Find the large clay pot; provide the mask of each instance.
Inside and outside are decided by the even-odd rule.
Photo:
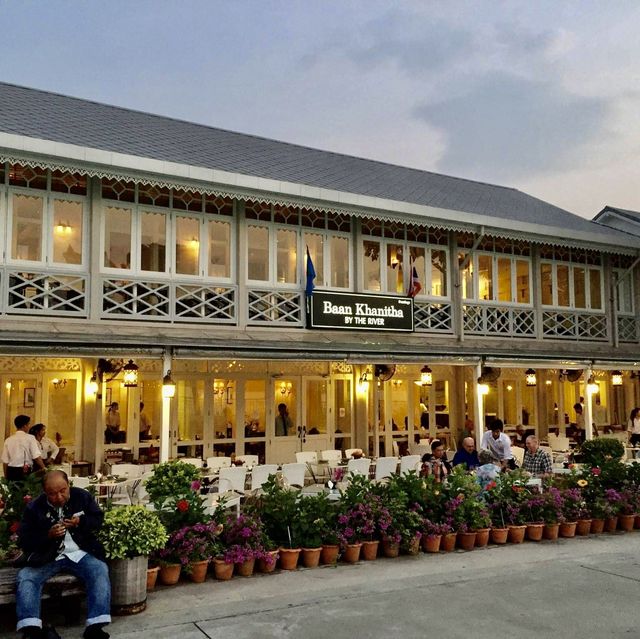
[[[518,544],[523,542],[525,537],[526,529],[526,525],[510,525],[508,529],[508,539],[510,543]]]
[[[420,543],[421,535],[417,533],[410,541],[407,545],[405,549],[405,553],[412,556],[417,556],[420,551]]]
[[[342,556],[342,560],[348,563],[355,563],[359,560],[361,551],[362,545],[361,543],[356,543],[354,544],[347,544],[343,550]]]
[[[392,558],[398,557],[400,548],[400,544],[399,543],[383,540],[382,545],[383,553],[385,557]]]
[[[544,525],[543,531],[543,535],[544,539],[549,540],[557,540],[559,535],[559,531],[560,525],[559,523],[548,523]]]
[[[213,558],[214,572],[216,579],[221,580],[229,580],[233,577],[234,565],[233,563],[226,563],[223,559],[219,558]]]
[[[279,551],[280,555],[280,565],[281,569],[286,570],[296,570],[299,557],[301,550],[300,548],[293,549],[285,548],[281,547]]]
[[[457,546],[463,550],[468,551],[473,550],[475,546],[476,536],[476,532],[458,532],[457,537]]]
[[[321,555],[321,560],[322,564],[327,564],[331,565],[336,564],[339,552],[339,546],[336,544],[326,544],[322,546]]]
[[[577,522],[565,522],[560,524],[560,530],[559,532],[561,537],[570,538],[574,537],[576,529]]]
[[[617,516],[615,517],[611,517],[606,519],[605,522],[605,532],[612,533],[616,531],[618,522],[618,518]]]
[[[486,547],[488,544],[490,536],[490,528],[482,528],[484,529],[479,529],[474,532],[476,532],[475,545],[477,548]]]
[[[526,536],[528,540],[537,542],[541,540],[543,536],[544,524],[540,523],[531,523],[527,524],[526,531]]]
[[[618,516],[618,528],[626,532],[633,530],[635,518],[635,514],[622,514]]]
[[[148,556],[139,556],[134,558],[114,560],[109,560],[109,569],[111,584],[111,606],[113,614],[125,615],[140,613],[146,608],[147,592],[147,578]],[[178,564],[178,578],[180,567]]]
[[[316,548],[303,548],[301,553],[302,563],[304,567],[309,568],[314,568],[318,567],[320,561],[320,557],[322,548],[318,547]]]
[[[635,516],[634,527],[636,529],[640,529],[640,514],[636,514]]]
[[[592,519],[591,521],[590,534],[600,534],[604,531],[605,520],[603,519]]]
[[[490,534],[491,542],[495,544],[504,544],[507,542],[508,534],[508,528],[492,528]]]
[[[591,519],[581,519],[576,522],[576,535],[581,536],[586,536],[590,534],[591,528]]]
[[[192,562],[188,565],[188,572],[190,580],[195,583],[200,583],[204,582],[206,578],[209,561],[207,560]]]
[[[270,573],[275,570],[276,564],[279,554],[278,550],[267,551],[267,557],[258,559],[258,568],[261,573]]]
[[[243,562],[236,564],[235,569],[236,574],[240,576],[247,577],[252,576],[254,572],[255,566],[255,558],[251,558],[246,560]]]
[[[181,570],[181,564],[163,564],[160,568],[159,575],[160,583],[167,585],[173,585],[177,583],[179,579]]]
[[[425,552],[432,553],[438,553],[440,549],[441,539],[441,535],[428,535],[424,534],[421,540],[422,548]]]
[[[147,591],[153,590],[155,588],[160,567],[157,566],[147,568]]]
[[[453,532],[442,535],[440,546],[440,550],[444,552],[452,552],[455,548],[457,537],[457,533]]]
[[[368,561],[374,560],[377,558],[377,554],[379,545],[379,540],[374,540],[372,541],[364,541],[362,546],[361,555],[361,559]]]

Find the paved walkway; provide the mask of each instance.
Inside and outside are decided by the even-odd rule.
[[[215,639],[252,639],[272,637],[299,639],[413,638],[426,637],[477,639],[502,637],[533,638],[560,636],[564,639],[598,637],[629,637],[639,635],[640,570],[640,532],[526,544],[519,546],[491,547],[481,550],[368,562],[246,578],[235,577],[231,582],[208,581],[203,584],[184,583],[173,587],[161,587],[150,594],[147,611],[136,616],[115,618],[109,630],[113,639]],[[57,628],[64,639],[80,638],[81,627]],[[1,623],[0,637],[19,637]]]

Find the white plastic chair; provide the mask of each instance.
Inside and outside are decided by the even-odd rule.
[[[327,450],[320,451],[319,458],[320,460],[328,462],[329,467],[333,467],[337,466],[342,459],[342,451],[335,449],[329,449]]]
[[[312,478],[313,482],[315,483],[318,472],[318,456],[317,452],[313,451],[304,451],[300,452],[296,452],[296,463],[305,463],[309,472],[307,475]]]
[[[398,459],[395,457],[379,457],[376,463],[375,474],[375,480],[380,480],[390,476],[396,472],[398,465]]]
[[[138,465],[125,463],[115,464],[111,466],[111,473],[119,477],[136,478],[141,476],[142,472],[142,468]]]
[[[290,463],[282,465],[282,472],[284,477],[290,486],[298,486],[302,488],[304,486],[304,482],[307,466],[305,463]]]
[[[248,454],[250,455],[236,455],[235,460],[244,462],[244,466],[250,469],[259,464],[259,459],[258,455],[254,455]]]
[[[511,449],[512,454],[514,459],[519,467],[521,467],[523,463],[524,457],[524,449],[519,447],[513,446]]]
[[[561,452],[570,450],[570,441],[568,437],[564,436],[557,436],[549,432],[548,438],[548,442],[550,447],[552,451]]]
[[[185,457],[183,458],[178,458],[178,461],[191,464],[197,467],[198,468],[202,468],[203,464],[203,460],[201,458],[189,457]]]
[[[400,458],[400,471],[399,471],[401,475],[411,471],[416,471],[417,473],[421,459],[420,455],[408,455]]]
[[[241,494],[244,494],[247,471],[247,467],[241,466],[239,467],[229,467],[220,469],[219,478],[219,492],[228,491],[234,491]]]
[[[371,462],[370,458],[363,458],[356,459],[349,459],[347,466],[347,474],[358,474],[363,475],[368,478]]]
[[[268,479],[270,475],[277,473],[278,467],[276,464],[265,464],[263,465],[257,465],[253,467],[251,477],[251,487],[250,489],[252,492],[261,488]]]
[[[88,477],[74,476],[70,476],[69,480],[73,487],[87,489],[90,485],[90,481]]]
[[[223,456],[211,456],[206,459],[206,464],[209,469],[218,469],[232,466],[231,465],[231,458]]]
[[[355,452],[361,455],[363,454],[363,452],[361,448],[350,448],[345,450],[345,458],[349,460],[352,456],[354,452]]]

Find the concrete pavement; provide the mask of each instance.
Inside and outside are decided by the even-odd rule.
[[[637,636],[640,632],[638,601],[640,597],[640,532],[527,544],[444,554],[381,560],[245,578],[235,577],[228,583],[210,579],[203,584],[184,583],[171,587],[162,587],[149,594],[147,611],[133,617],[117,617],[108,629],[114,639],[201,639],[285,637],[299,639],[333,639],[365,637],[394,637],[489,638],[514,636],[527,639],[561,635],[565,638]],[[64,639],[80,638],[82,627],[57,628]],[[0,637],[19,637],[2,622]]]

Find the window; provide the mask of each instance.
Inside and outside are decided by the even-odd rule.
[[[231,276],[231,249],[232,235],[231,222],[224,220],[209,220],[208,225],[209,251],[209,258],[208,273],[210,277],[221,279],[229,279]]]
[[[176,273],[187,275],[199,275],[200,271],[199,267],[200,257],[200,219],[181,216],[176,216],[175,246],[176,256]]]
[[[132,213],[130,209],[107,207],[105,211],[105,237],[104,266],[110,268],[127,269],[131,269]]]
[[[248,257],[248,280],[269,282],[269,229],[264,226],[257,226],[249,225],[247,233]]]
[[[633,314],[634,310],[633,297],[633,275],[629,274],[621,280],[622,276],[626,271],[626,269],[614,269],[614,282],[620,282],[617,286],[617,312],[624,314]]]
[[[82,202],[53,199],[53,262],[60,264],[67,264],[80,265],[82,261],[83,217],[83,207]]]
[[[13,209],[12,214],[12,246],[11,257],[15,260],[42,261],[42,247],[44,216],[44,197],[14,194],[12,198]]]
[[[140,231],[140,269],[143,271],[149,271],[162,273],[166,272],[166,227],[167,217],[165,213],[146,212],[142,212],[140,219],[141,226]]]
[[[542,262],[540,267],[542,300],[543,305],[589,310],[603,310],[602,272],[600,268],[581,264]]]
[[[471,259],[468,265],[461,273],[463,298],[506,303],[531,304],[530,283],[530,262],[525,259],[490,253],[477,253]],[[458,258],[462,262],[466,254],[460,253]]]
[[[296,270],[297,262],[297,233],[292,230],[278,229],[276,233],[277,259],[277,282],[280,284],[296,284],[297,280],[297,274]]]

